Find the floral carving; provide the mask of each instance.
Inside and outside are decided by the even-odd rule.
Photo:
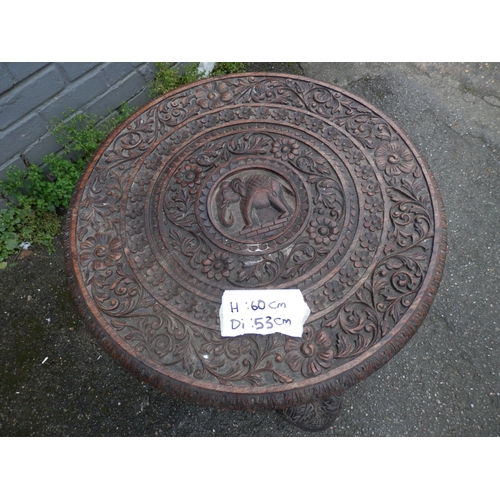
[[[134,259],[133,259],[137,266],[137,268],[141,270],[145,268],[152,268],[156,261],[155,257],[151,254],[139,254],[134,257]]]
[[[202,124],[207,128],[213,127],[213,126],[217,125],[218,121],[218,116],[214,114],[204,116],[201,120]]]
[[[228,122],[234,120],[236,115],[235,114],[232,110],[228,109],[227,109],[220,112],[219,115],[220,120]]]
[[[335,128],[331,127],[326,127],[322,130],[322,134],[326,141],[333,141],[339,134],[339,133]]]
[[[117,237],[113,237],[105,233],[98,233],[94,236],[91,236],[81,243],[80,262],[82,266],[91,268],[96,271],[103,270],[116,264],[116,262],[122,257],[121,245],[120,241]]]
[[[340,150],[344,152],[348,152],[350,149],[354,147],[352,141],[345,137],[341,135],[336,135],[334,139],[335,144]]]
[[[228,86],[225,82],[212,82],[198,89],[195,93],[196,103],[204,109],[212,109],[224,106],[224,104],[232,99],[232,93]]]
[[[368,250],[360,249],[356,249],[354,253],[351,258],[353,262],[355,267],[359,268],[363,267],[365,268],[369,266],[371,259],[370,254]]]
[[[154,286],[158,286],[159,284],[164,282],[166,278],[164,271],[157,265],[153,265],[155,266],[148,267],[145,274],[146,274],[146,280],[151,284]]]
[[[198,184],[200,184],[202,171],[199,167],[195,165],[188,164],[176,171],[175,177],[178,183],[183,187],[187,186],[191,188]]]
[[[193,313],[198,303],[197,299],[190,293],[186,291],[182,291],[180,294],[175,297],[175,299],[177,306],[180,311],[185,311],[189,313]]]
[[[354,268],[350,262],[340,270],[339,275],[340,282],[348,286],[354,285],[358,279],[359,273],[358,269]]]
[[[271,150],[275,157],[284,160],[284,161],[291,160],[298,156],[299,146],[296,140],[285,138],[281,139],[273,142]]]
[[[309,232],[310,238],[314,240],[316,244],[320,244],[327,245],[336,240],[339,232],[336,221],[325,217],[319,217],[312,221],[311,220],[310,226],[307,231]]]
[[[369,196],[372,196],[378,193],[380,193],[380,185],[377,181],[373,180],[368,180],[361,183],[361,191]]]
[[[345,155],[348,162],[352,165],[356,165],[355,170],[356,170],[356,174],[359,178],[358,172],[360,171],[358,168],[365,159],[364,155],[363,155],[359,150],[355,149]],[[371,173],[367,174],[371,176]]]
[[[271,112],[272,117],[276,120],[281,121],[285,121],[288,117],[288,111],[285,109],[281,109],[283,108],[279,109],[273,109]]]
[[[271,113],[270,109],[266,107],[259,107],[255,109],[255,111],[256,117],[259,119],[267,119],[270,117]]]
[[[144,221],[143,219],[135,218],[131,218],[127,223],[127,231],[129,235],[140,234],[142,234],[144,229]]]
[[[312,131],[312,132],[316,133],[322,130],[324,126],[324,121],[317,118],[313,118],[307,117],[305,121],[306,127],[307,129]]]
[[[360,241],[360,246],[367,249],[371,252],[373,252],[380,244],[380,242],[378,238],[374,233],[370,232],[369,233],[365,233],[361,236]]]
[[[200,319],[205,322],[209,322],[214,320],[218,314],[218,309],[213,305],[207,302],[199,302],[195,307],[194,314],[196,318]]]
[[[295,125],[301,126],[302,124],[306,122],[306,116],[304,113],[300,112],[296,112],[291,115],[291,123],[293,123]]]
[[[334,280],[336,281],[331,281],[327,283],[324,292],[325,295],[328,295],[328,297],[331,301],[335,301],[343,297],[346,290],[346,286],[338,281]]]
[[[135,203],[130,208],[127,213],[128,217],[132,218],[130,219],[135,219],[143,216],[144,212],[142,205]]]
[[[355,173],[357,177],[363,179],[363,180],[367,180],[374,175],[374,173],[370,165],[365,164],[361,165],[362,164],[358,164],[355,168]],[[356,151],[356,154],[360,154],[359,151]],[[353,153],[353,157],[354,159],[354,155]]]
[[[218,250],[213,253],[208,255],[207,258],[202,261],[203,266],[201,270],[206,274],[209,279],[215,278],[219,282],[223,276],[229,278],[230,272],[233,268],[233,263],[232,265],[234,259],[230,258],[228,253]]]
[[[378,261],[370,281],[366,281],[355,297],[340,308],[332,319],[327,320],[323,325],[335,331],[337,341],[335,358],[343,358],[353,356],[366,350],[388,332],[402,317],[411,305],[422,284],[426,272],[425,263],[429,250],[429,237],[431,233],[431,224],[429,215],[423,204],[426,198],[418,193],[423,190],[423,185],[417,181],[412,184],[402,180],[399,184],[394,181],[386,190],[394,203],[390,211],[391,227],[387,243],[384,250],[385,256]],[[375,250],[380,244],[377,236],[367,231],[360,239],[360,248],[355,251],[351,259],[355,268],[367,267],[370,263],[368,249]],[[337,282],[326,283],[325,293],[332,301],[341,294]],[[349,275],[351,270],[347,267],[340,271],[340,282],[348,285],[354,282]]]
[[[162,164],[162,160],[161,156],[157,155],[151,155],[146,158],[145,163],[145,167],[148,169],[156,171],[159,167],[160,168]]]
[[[253,114],[253,108],[249,107],[240,107],[236,112],[237,116],[242,119],[249,119]]]
[[[412,172],[415,167],[412,154],[407,147],[401,144],[389,142],[390,143],[382,143],[377,149],[375,153],[375,160],[378,168],[390,176],[396,176],[405,173],[407,174]]]
[[[178,145],[182,144],[187,139],[188,135],[187,129],[174,132],[170,137],[170,141],[171,140],[173,144]]]
[[[294,372],[300,371],[304,377],[312,377],[317,376],[323,372],[323,370],[330,368],[332,364],[334,354],[331,341],[326,332],[322,330],[317,332],[311,327],[305,326],[303,335],[301,339],[291,338],[287,338],[284,348],[286,353],[285,361]]]
[[[282,252],[278,252],[274,255],[267,255],[255,261],[250,260],[242,262],[242,267],[237,273],[236,283],[246,282],[250,286],[258,286],[267,285],[277,279],[285,267],[286,259]]]
[[[364,217],[364,227],[368,229],[373,232],[382,229],[383,223],[382,218],[375,214],[371,214]]]
[[[369,211],[371,213],[382,212],[384,207],[382,200],[378,197],[372,196],[374,197],[368,197],[365,202],[365,209]]]

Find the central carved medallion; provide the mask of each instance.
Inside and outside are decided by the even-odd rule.
[[[309,201],[302,179],[282,162],[273,160],[260,160],[253,157],[248,157],[226,164],[215,170],[202,187],[198,205],[200,224],[207,236],[219,246],[240,253],[257,253],[269,251],[287,244],[297,236],[308,215]]]
[[[227,237],[238,241],[254,243],[266,241],[275,238],[278,234],[283,233],[295,218],[295,212],[297,204],[297,195],[293,187],[283,177],[261,165],[256,165],[247,169],[231,172],[222,178],[212,189],[209,196],[209,217],[216,228]]]
[[[232,203],[239,202],[238,225],[244,224],[239,235],[247,235],[254,239],[261,239],[260,235],[275,234],[277,228],[283,227],[290,218],[292,212],[283,195],[284,190],[281,181],[272,176],[265,174],[256,174],[251,172],[244,177],[238,176],[220,183],[216,198],[216,208],[219,220],[223,226],[228,228],[234,226],[235,220],[232,211],[227,212]],[[277,218],[275,211],[279,214]],[[255,222],[256,217],[259,223]]]

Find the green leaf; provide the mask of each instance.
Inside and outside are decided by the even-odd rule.
[[[5,242],[5,245],[7,249],[7,250],[11,250],[15,249],[18,245],[18,240],[16,239],[10,239]]]

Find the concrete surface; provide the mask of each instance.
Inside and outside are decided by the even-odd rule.
[[[382,369],[347,392],[341,414],[329,429],[314,436],[500,436],[499,315],[500,225],[499,221],[500,191],[500,64],[424,63],[309,63],[273,65],[256,63],[253,69],[295,72],[336,85],[363,97],[384,112],[404,130],[427,161],[436,178],[446,208],[448,224],[448,255],[444,278],[431,311],[412,341]],[[55,255],[36,250],[0,274],[0,314],[3,321],[0,354],[3,366],[0,400],[0,436],[311,436],[292,426],[274,412],[260,413],[229,411],[186,403],[142,384],[111,360],[86,330],[69,295],[66,284],[61,243],[59,239]]]

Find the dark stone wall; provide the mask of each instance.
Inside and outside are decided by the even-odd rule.
[[[24,154],[31,162],[39,164],[48,153],[59,151],[60,147],[48,132],[49,125],[52,118],[59,117],[69,108],[104,117],[113,112],[125,101],[132,106],[140,107],[150,100],[148,84],[154,77],[156,70],[154,63],[108,62],[104,63],[90,62],[31,62],[2,62],[0,68],[0,180],[4,178],[6,170],[10,165],[24,166],[19,154]]]

